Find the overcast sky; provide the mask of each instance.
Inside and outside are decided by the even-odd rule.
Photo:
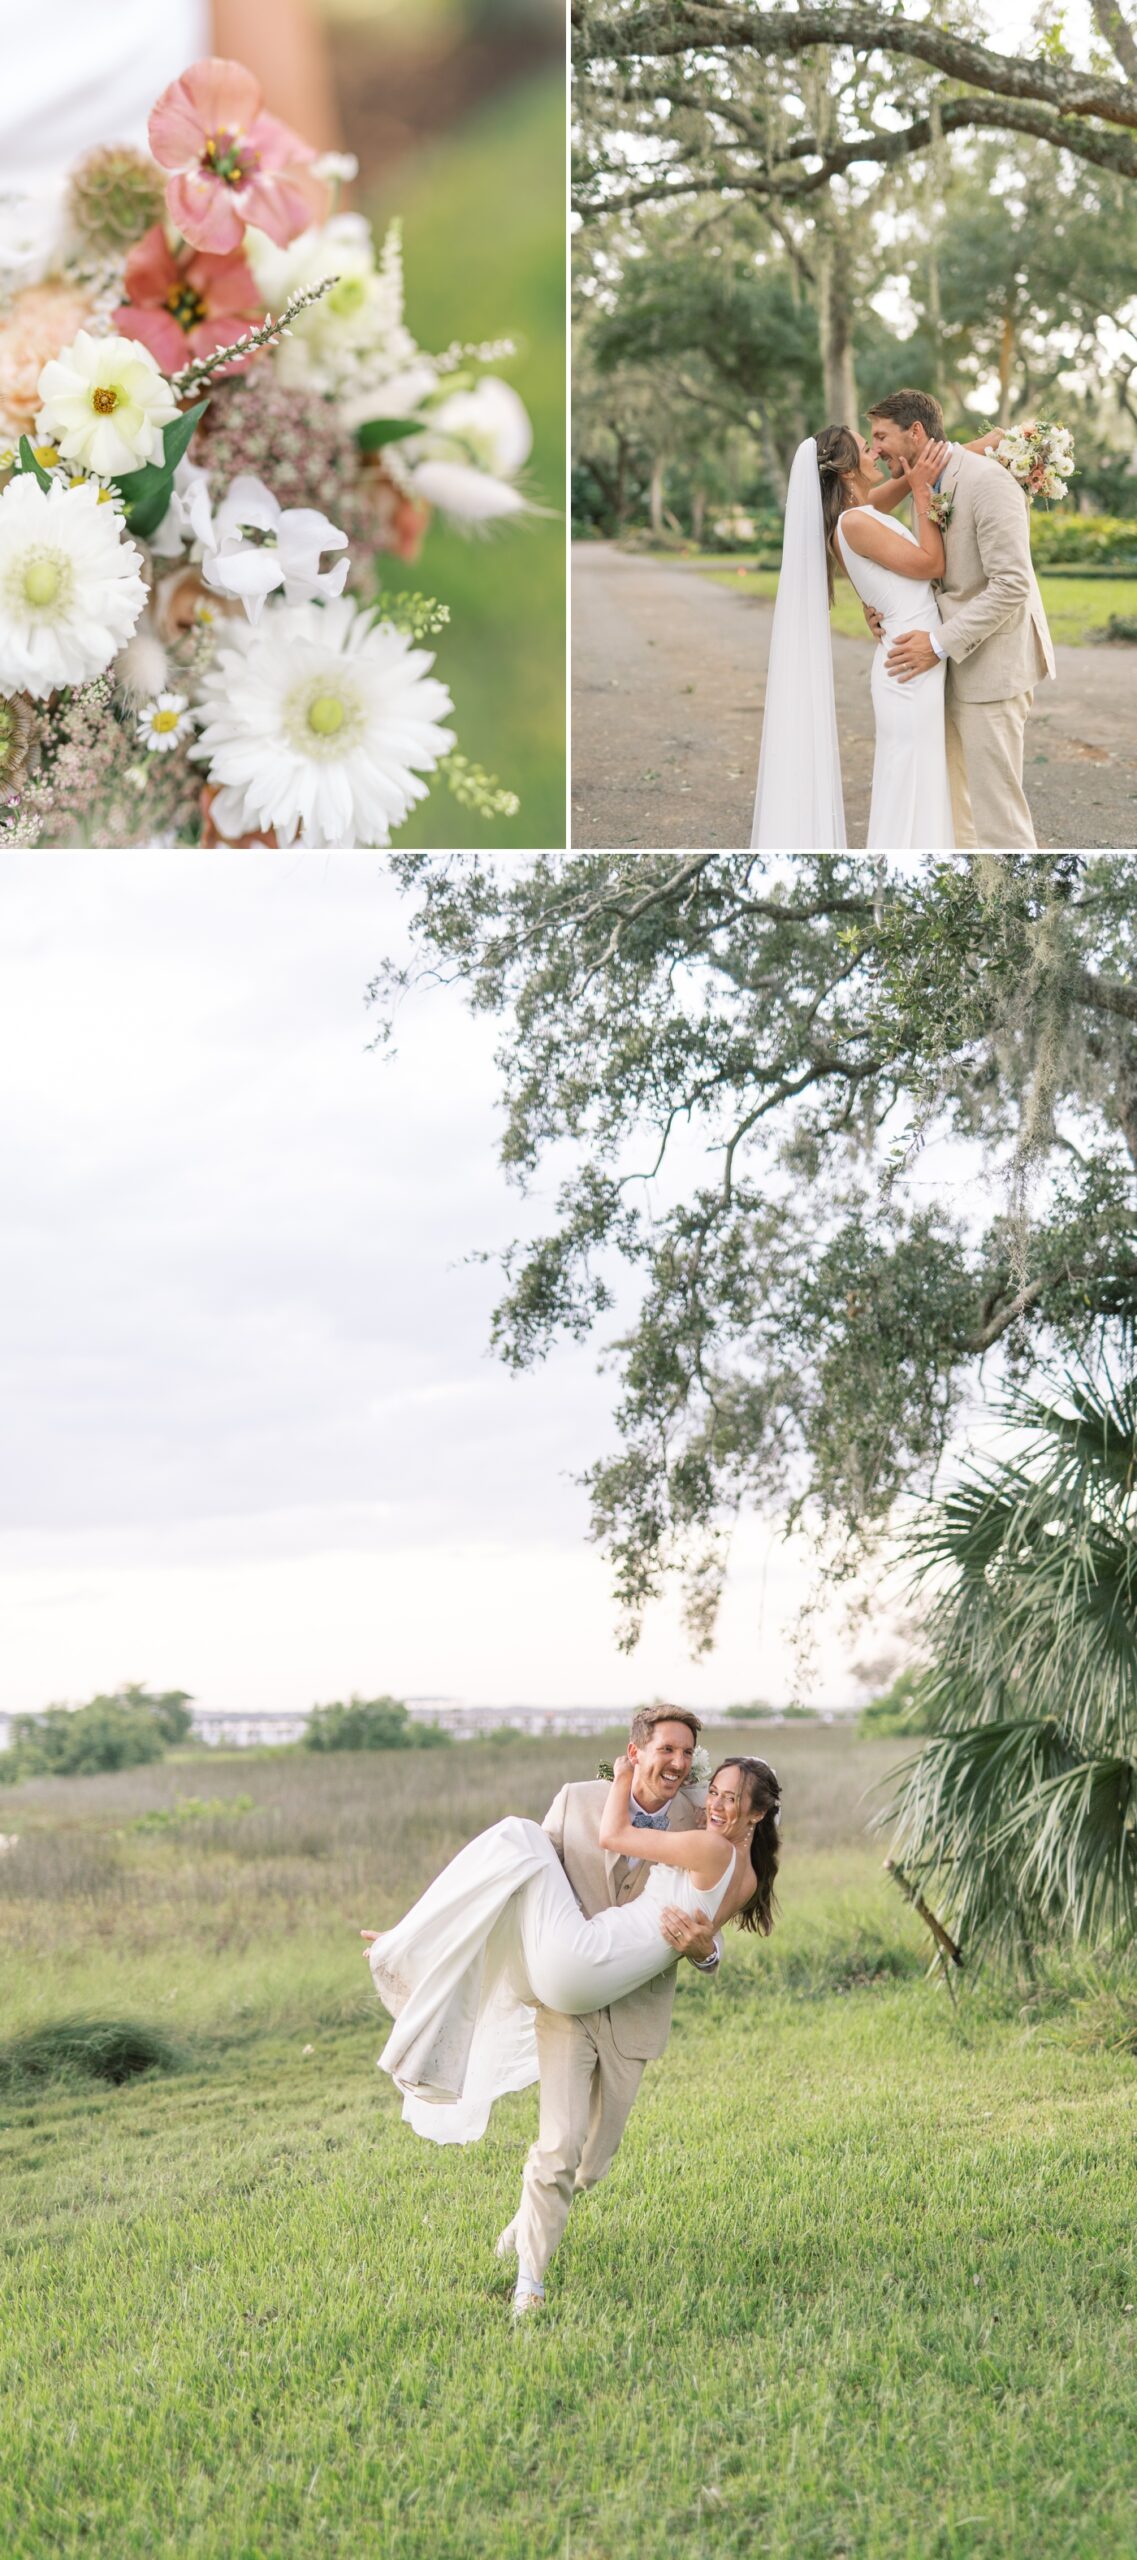
[[[593,1349],[565,1349],[533,1376],[511,1378],[486,1350],[495,1276],[463,1258],[504,1241],[526,1215],[498,1169],[493,1026],[471,1022],[454,992],[423,995],[405,1013],[395,1062],[375,1053],[365,985],[406,928],[379,855],[8,853],[0,880],[0,1295],[4,1459],[0,1479],[0,1708],[33,1707],[133,1678],[186,1687],[208,1707],[301,1709],[356,1688],[500,1701],[627,1703],[662,1692],[706,1704],[792,1690],[791,1637],[809,1566],[764,1523],[742,1537],[717,1652],[693,1667],[671,1606],[657,1610],[637,1655],[617,1651],[605,1561],[586,1541],[586,1502],[571,1476],[612,1445],[611,1381],[597,1375]],[[817,1651],[817,1693],[851,1699],[850,1647],[834,1622]]]

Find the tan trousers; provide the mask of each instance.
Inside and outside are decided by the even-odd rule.
[[[574,2195],[596,2185],[610,2168],[642,2078],[644,2063],[617,2052],[607,2010],[579,2018],[539,2007],[536,2020],[540,2075],[539,2133],[525,2164],[520,2205],[510,2232],[519,2255],[535,2276],[543,2276],[564,2232]]]
[[[1035,846],[1036,837],[1022,782],[1026,723],[1033,701],[1033,688],[1017,697],[995,702],[960,701],[955,693],[949,670],[946,698],[947,759],[956,846],[995,849]]]

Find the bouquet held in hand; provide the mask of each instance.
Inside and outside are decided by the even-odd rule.
[[[522,515],[531,425],[517,393],[489,367],[511,352],[508,342],[425,354],[406,327],[399,228],[377,246],[362,215],[337,210],[338,187],[355,163],[316,152],[263,108],[258,84],[239,63],[197,62],[158,99],[149,122],[151,160],[123,145],[93,152],[72,172],[55,242],[0,306],[0,841],[23,845],[201,843],[384,846],[437,776],[481,818],[515,814],[516,798],[456,750],[450,695],[427,646],[447,624],[447,609],[425,595],[382,594],[378,558],[416,559],[435,511],[472,526]]]

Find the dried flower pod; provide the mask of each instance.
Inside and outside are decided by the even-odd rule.
[[[147,155],[123,144],[93,149],[76,164],[70,178],[65,207],[69,226],[79,245],[106,259],[121,258],[164,213],[164,185],[162,174]]]

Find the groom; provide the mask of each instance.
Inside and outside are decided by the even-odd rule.
[[[956,846],[992,848],[1034,847],[1036,839],[1023,785],[1025,730],[1037,681],[1055,674],[1055,661],[1042,600],[1031,562],[1028,501],[1011,475],[983,456],[953,444],[935,487],[949,502],[943,529],[946,574],[938,584],[941,630],[904,633],[893,644],[886,662],[888,672],[906,682],[947,658],[946,709],[947,756]],[[898,478],[928,443],[943,439],[945,422],[938,402],[926,392],[904,388],[869,408],[873,450]]]
[[[536,2017],[540,2078],[540,2130],[526,2162],[518,2212],[497,2241],[498,2256],[518,2255],[514,2313],[522,2316],[544,2299],[544,2273],[563,2234],[574,2196],[596,2185],[610,2169],[647,2062],[661,2055],[669,2033],[675,1978],[674,1967],[604,2010],[577,2017],[538,2007]],[[643,1890],[649,1864],[601,1851],[598,1834],[609,1785],[600,1779],[563,1785],[543,1822],[586,1916],[629,1902]],[[626,1748],[635,1765],[631,1803],[633,1824],[681,1831],[698,1826],[699,1810],[686,1790],[701,1721],[687,1710],[664,1705],[637,1711]],[[670,1905],[662,1915],[665,1934],[677,1953],[710,1974],[720,1962],[721,1946],[710,1926]]]

